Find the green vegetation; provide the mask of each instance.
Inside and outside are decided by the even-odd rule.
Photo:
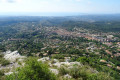
[[[3,75],[4,77],[4,72],[0,70],[0,80],[4,80]]]
[[[63,62],[65,58],[66,57],[70,57],[70,61],[72,62],[77,61],[83,64],[84,65],[83,67],[77,66],[71,69],[67,69],[63,67],[59,69],[60,72],[58,76],[67,74],[71,75],[74,79],[87,80],[112,80],[113,78],[116,80],[120,80],[120,43],[118,43],[120,39],[120,23],[118,17],[116,21],[116,19],[103,18],[103,20],[101,17],[97,18],[96,17],[92,18],[87,16],[87,20],[78,16],[79,17],[65,17],[61,18],[55,17],[50,18],[48,17],[25,17],[17,18],[19,17],[6,18],[1,21],[0,22],[0,53],[9,50],[13,51],[18,50],[18,52],[22,55],[29,57],[30,56],[39,57],[37,58],[49,56],[52,59],[57,59],[61,62]],[[22,67],[17,70],[18,73],[15,73],[8,76],[7,77],[8,80],[22,79],[25,80],[40,80],[38,79],[46,80],[50,79],[51,80],[56,80],[56,76],[49,71],[48,66],[40,62],[37,62],[35,58],[31,58],[26,61],[26,66]],[[2,54],[1,56],[0,54],[0,62],[1,66],[5,66],[9,64],[10,63],[9,61],[4,59]],[[94,69],[100,73],[95,73],[89,70],[92,69],[90,68]],[[85,65],[89,66],[89,68],[87,67],[86,69]],[[105,60],[103,62],[99,61],[101,60]],[[113,37],[110,36],[113,35]]]
[[[62,67],[59,69],[60,75],[64,75],[67,74],[71,75],[73,79],[78,80],[116,80],[109,75],[109,74],[102,72],[98,72],[89,66],[87,65],[83,65],[85,66],[75,66],[71,68]]]
[[[56,76],[52,73],[50,71],[48,68],[49,67],[41,62],[38,62],[36,58],[33,58],[31,57],[26,60],[26,64],[24,65],[25,66],[17,69],[17,74],[16,72],[10,75],[6,76],[6,80],[16,80],[14,79],[19,80],[56,80]]]
[[[5,66],[9,64],[11,63],[9,61],[4,59],[3,57],[4,56],[0,54],[0,62],[1,66]]]
[[[105,65],[109,64],[111,63],[106,62],[108,63],[100,62],[100,60],[99,56],[92,56],[90,57],[80,57],[76,60],[84,64],[90,65],[91,67],[96,68],[96,70],[100,71],[107,72],[111,75],[110,76],[114,77],[116,80],[118,80],[120,77],[116,75],[119,74],[119,70],[114,70],[114,68],[110,68]],[[108,60],[108,59],[107,58],[107,60]],[[109,72],[110,72],[111,73],[109,73]]]

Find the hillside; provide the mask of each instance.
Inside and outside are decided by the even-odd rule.
[[[83,15],[85,16],[52,17],[35,17],[31,16],[27,17],[0,17],[0,62],[1,66],[0,70],[0,76],[1,80],[15,80],[17,75],[17,79],[28,80],[49,80],[63,80],[115,80],[119,80],[120,78],[120,36],[119,29],[120,31],[119,15],[109,15],[105,17],[105,15],[94,15],[88,16]],[[40,74],[43,73],[44,75]],[[99,19],[97,18],[100,17]]]

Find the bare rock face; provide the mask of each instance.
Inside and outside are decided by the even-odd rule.
[[[4,53],[4,57],[5,59],[11,61],[9,62],[14,62],[18,59],[26,58],[24,57],[26,56],[22,56],[17,52],[19,51],[10,52],[12,51],[7,51]]]
[[[10,72],[6,73],[3,74],[7,75],[14,74],[12,73],[14,72]]]
[[[49,61],[51,59],[48,57],[43,57],[43,58],[36,60],[39,61],[43,61],[41,62]]]
[[[51,72],[55,74],[56,75],[60,74],[58,73],[60,72],[56,69],[53,69],[49,68]]]
[[[63,76],[65,77],[63,78],[68,78],[69,79],[73,77],[68,74],[67,74]]]
[[[53,64],[54,66],[61,67],[61,65],[71,66],[76,65],[80,66],[83,65],[78,62],[58,62]]]
[[[8,71],[3,74],[8,75],[9,75],[13,73],[16,68],[19,67],[24,66],[23,63],[24,65],[23,61],[26,57],[25,56],[21,56],[18,52],[19,51],[12,51],[14,52],[8,51],[5,52],[1,54],[4,54],[4,58],[9,61],[10,61],[10,64],[5,66],[0,66],[0,70],[6,70]],[[21,64],[21,65],[18,63],[19,61]]]

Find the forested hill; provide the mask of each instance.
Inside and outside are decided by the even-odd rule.
[[[120,31],[120,21],[114,21],[113,22],[111,21],[104,22],[102,21],[97,22],[99,21],[95,22],[91,22],[93,23],[89,22],[77,21],[68,21],[66,22],[65,22],[61,25],[64,27],[69,27],[71,29],[73,27],[80,27],[94,30],[98,30],[104,32],[116,32]]]
[[[14,16],[8,17],[0,17],[0,27],[4,27],[6,26],[15,24],[20,23],[26,22],[30,23],[33,22],[43,26],[50,26],[63,27],[71,29],[71,28],[78,27],[82,27],[84,28],[98,30],[108,32],[114,31],[115,32],[120,30],[120,14],[113,15],[113,14],[111,15],[89,15],[73,16],[54,17],[50,16],[52,17],[48,17],[32,16],[18,16],[12,17]]]

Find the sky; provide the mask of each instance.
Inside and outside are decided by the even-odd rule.
[[[0,0],[0,15],[5,15],[5,14],[9,15],[13,14],[11,15],[18,14],[27,14],[25,15],[36,14],[41,13],[41,15],[53,13],[55,14],[60,13],[66,13],[70,14],[70,15],[74,13],[75,14],[76,12],[76,14],[80,13],[97,14],[107,14],[120,13],[120,0]]]

